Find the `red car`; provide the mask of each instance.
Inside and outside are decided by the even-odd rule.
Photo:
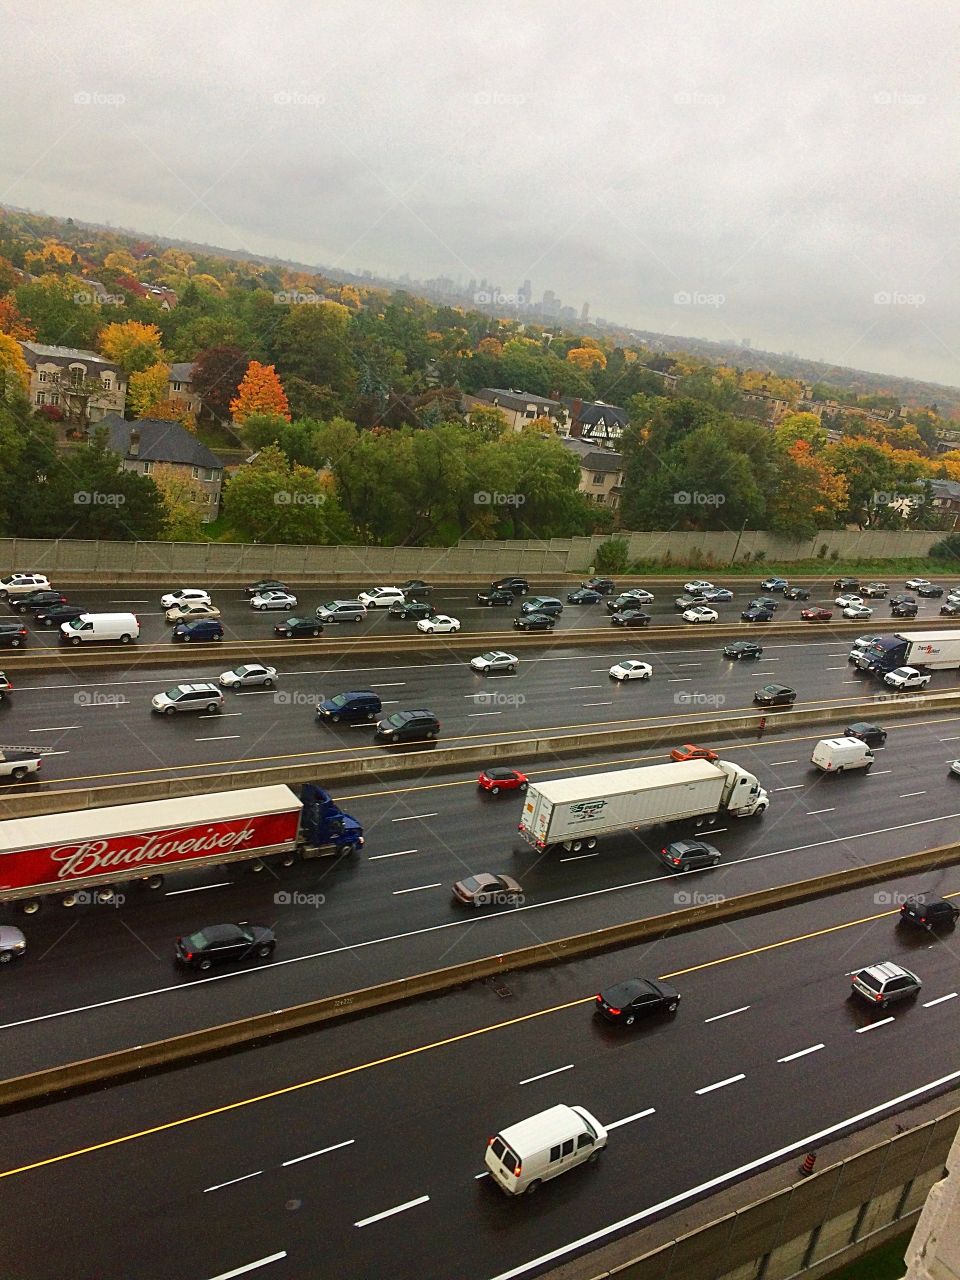
[[[719,758],[718,753],[710,749],[688,743],[673,749],[670,754],[672,761],[684,761],[700,759],[714,761]]]
[[[800,615],[803,620],[810,621],[827,621],[832,619],[833,615],[833,611],[825,608],[808,608],[800,611]]]
[[[483,771],[478,778],[479,788],[495,796],[503,790],[516,790],[525,791],[528,784],[528,778],[521,771],[507,767],[491,767]]]

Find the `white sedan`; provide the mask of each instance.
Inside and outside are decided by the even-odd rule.
[[[239,666],[221,674],[219,678],[220,685],[227,688],[243,688],[254,687],[273,688],[277,675],[277,669],[260,663],[252,663]]]
[[[190,621],[200,618],[220,618],[220,609],[209,602],[199,601],[185,601],[166,609],[165,614],[165,621],[172,622]]]
[[[652,675],[652,668],[650,664],[639,660],[624,660],[610,667],[608,675],[612,678],[621,681],[637,679],[643,680],[650,679]]]
[[[685,610],[681,615],[684,621],[692,623],[705,623],[718,621],[719,617],[718,612],[705,606],[698,606]]]
[[[852,606],[863,605],[864,601],[859,595],[853,594],[841,594],[835,598],[835,604],[842,609]]]
[[[684,584],[684,591],[687,593],[693,593],[702,591],[715,589],[713,583],[705,580],[695,580]]]
[[[437,614],[432,617],[422,619],[417,622],[417,628],[423,633],[450,633],[459,632],[461,625],[459,620],[447,615]]]
[[[168,609],[187,601],[205,602],[210,604],[211,600],[210,594],[206,590],[186,588],[173,591],[161,596],[161,607]]]
[[[489,674],[493,672],[504,672],[515,673],[519,663],[518,657],[505,651],[489,651],[472,659],[470,665],[473,670],[483,674]]]
[[[906,580],[905,584],[908,589],[914,590],[931,585],[930,581],[924,578],[912,578]]]
[[[884,676],[885,683],[899,689],[924,689],[929,683],[932,676],[928,673],[923,673],[916,668],[905,666],[890,672]]]
[[[864,604],[850,604],[843,608],[842,613],[845,618],[852,619],[867,619],[872,617],[873,609]]]
[[[297,597],[290,592],[273,589],[253,596],[250,601],[251,608],[255,610],[288,610],[297,606],[298,602]]]
[[[405,602],[406,598],[401,588],[386,586],[375,588],[359,593],[358,599],[368,608],[389,607],[394,604]]]

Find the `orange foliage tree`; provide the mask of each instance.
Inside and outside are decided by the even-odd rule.
[[[32,340],[36,338],[36,329],[20,314],[15,301],[12,297],[0,297],[0,331],[14,338],[25,341]]]
[[[29,391],[30,381],[30,371],[17,340],[9,334],[0,332],[0,397],[9,389],[17,389],[25,394]]]
[[[255,360],[250,362],[238,389],[238,395],[230,402],[230,409],[235,421],[242,424],[253,414],[275,415],[290,421],[291,417],[287,398],[280,380],[273,365],[265,365]]]

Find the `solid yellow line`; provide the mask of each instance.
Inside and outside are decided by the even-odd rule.
[[[150,1136],[310,1088],[368,1070],[504,1029],[592,1002],[595,996],[573,1000],[460,1034],[405,1050],[374,1060],[207,1110],[81,1148],[0,1172],[0,1179],[11,1177]],[[718,965],[746,958],[898,914],[900,911],[889,911],[832,926],[705,962],[659,976],[668,979],[709,969]]]

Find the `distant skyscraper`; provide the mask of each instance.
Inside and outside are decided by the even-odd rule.
[[[532,285],[530,279],[525,279],[519,291],[519,296],[518,300],[520,305],[530,306],[532,302]]]
[[[582,306],[580,316],[581,322],[587,322],[589,318],[590,305],[588,301],[585,301]]]
[[[555,295],[553,291],[548,289],[544,292],[542,304],[542,309],[544,314],[550,316],[558,315],[560,310],[561,300]]]

